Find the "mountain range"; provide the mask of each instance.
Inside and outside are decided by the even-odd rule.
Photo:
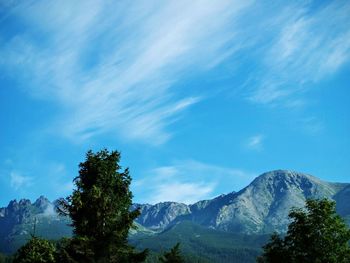
[[[307,198],[327,198],[335,200],[337,205],[337,212],[350,224],[350,183],[334,183],[323,181],[313,176],[297,172],[282,170],[277,170],[262,174],[256,178],[246,187],[239,191],[221,195],[213,199],[200,201],[190,205],[174,202],[164,202],[156,204],[134,204],[130,209],[140,208],[141,214],[135,222],[139,229],[130,233],[130,240],[140,248],[148,246],[156,251],[163,250],[162,246],[154,247],[158,240],[163,240],[162,244],[166,243],[163,239],[173,239],[182,240],[189,251],[194,248],[189,245],[198,246],[199,242],[204,246],[216,247],[221,252],[227,249],[227,253],[234,253],[225,246],[228,243],[221,240],[241,240],[241,242],[236,242],[235,249],[239,248],[242,253],[243,262],[248,262],[259,253],[259,248],[268,235],[275,231],[284,233],[289,223],[288,214],[291,207],[303,207]],[[26,199],[10,201],[8,206],[0,209],[0,252],[11,253],[27,240],[35,228],[35,234],[51,239],[57,239],[64,236],[71,236],[71,230],[68,218],[57,215],[54,208],[56,202],[51,202],[42,196],[33,203]],[[209,254],[204,256],[211,262],[215,261]],[[196,235],[208,237],[194,239]],[[220,262],[225,262],[225,254]],[[243,253],[244,249],[250,250]],[[196,230],[199,234],[195,234]]]
[[[222,195],[210,200],[200,201],[194,204],[189,205],[173,202],[164,202],[153,205],[145,204],[134,204],[134,208],[139,207],[141,210],[141,214],[136,220],[136,222],[147,228],[157,231],[162,231],[171,225],[185,220],[193,222],[202,226],[227,232],[247,234],[265,234],[273,231],[282,232],[286,231],[289,222],[288,218],[288,214],[291,207],[303,207],[307,198],[328,198],[337,201],[337,210],[340,215],[346,218],[350,216],[350,184],[346,183],[332,183],[323,181],[310,175],[291,171],[279,170],[265,173],[256,178],[252,183],[240,191]]]

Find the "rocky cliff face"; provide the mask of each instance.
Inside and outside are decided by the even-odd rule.
[[[148,228],[153,229],[163,229],[170,225],[176,219],[182,216],[187,215],[191,213],[189,206],[181,203],[171,202],[164,202],[153,205],[140,205],[138,204],[134,205],[134,208],[140,207],[141,214],[136,220],[136,222]]]

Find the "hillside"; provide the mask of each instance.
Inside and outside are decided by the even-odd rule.
[[[173,246],[178,242],[180,242],[182,252],[186,255],[191,255],[191,262],[255,262],[257,256],[260,254],[262,245],[268,240],[269,236],[265,235],[247,235],[230,233],[207,228],[198,225],[190,221],[182,221],[170,227],[164,231],[156,235],[140,237],[131,237],[130,242],[140,249],[148,248],[153,251],[161,253],[167,250]]]

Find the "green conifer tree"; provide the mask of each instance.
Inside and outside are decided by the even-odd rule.
[[[140,214],[139,210],[129,211],[132,201],[132,194],[129,188],[131,181],[128,169],[122,170],[119,164],[120,158],[120,152],[114,151],[103,150],[94,154],[91,150],[87,153],[85,162],[80,163],[79,175],[74,180],[76,186],[72,195],[60,201],[60,211],[69,215],[72,220],[72,225],[74,229],[74,236],[67,244],[65,250],[67,261],[76,262],[126,262],[144,262],[148,251],[136,252],[133,247],[129,245],[127,240],[129,229],[133,227],[133,221]]]
[[[276,234],[273,235],[270,242],[264,246],[264,252],[262,256],[258,258],[258,262],[268,262],[272,263],[276,262],[293,263],[301,262],[306,263],[343,263],[350,262],[350,248],[349,244],[350,236],[350,231],[342,218],[336,214],[335,206],[335,202],[326,199],[318,200],[306,200],[306,209],[292,209],[289,215],[292,221],[288,228],[287,234],[283,239]]]
[[[16,263],[54,263],[55,261],[55,247],[53,244],[46,240],[38,237],[32,236],[32,238],[23,246],[16,252],[13,262]]]

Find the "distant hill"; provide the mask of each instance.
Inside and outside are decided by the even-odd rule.
[[[239,262],[248,262],[259,253],[261,244],[266,240],[266,235],[274,231],[284,232],[288,224],[288,213],[291,207],[302,207],[307,198],[321,198],[326,197],[337,201],[337,212],[350,223],[350,183],[332,183],[323,181],[310,175],[291,171],[277,170],[260,175],[245,188],[238,192],[232,192],[209,200],[205,200],[189,205],[173,202],[164,202],[153,205],[147,204],[134,204],[131,209],[140,208],[142,212],[135,222],[139,229],[130,231],[130,240],[140,248],[148,247],[156,251],[171,247],[177,241],[182,241],[184,251],[202,251],[200,261],[207,260],[212,263],[221,258],[218,262],[231,262],[224,259],[233,255],[244,260]],[[36,224],[35,234],[50,239],[58,239],[62,236],[71,236],[70,220],[55,213],[55,202],[51,203],[45,197],[41,197],[33,203],[25,199],[11,201],[8,206],[0,209],[0,252],[12,253],[29,238]]]

